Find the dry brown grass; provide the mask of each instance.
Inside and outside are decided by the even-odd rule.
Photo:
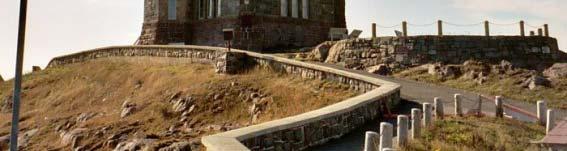
[[[433,126],[422,132],[422,139],[411,141],[409,147],[402,150],[415,151],[441,150],[444,151],[464,151],[487,150],[515,151],[518,150],[539,150],[537,146],[529,142],[542,139],[545,133],[543,127],[536,124],[519,122],[519,121],[508,119],[500,119],[488,117],[479,118],[473,117],[465,117],[463,118],[449,118],[445,120],[435,121]]]
[[[22,114],[21,127],[23,131],[40,128],[39,134],[33,137],[29,149],[69,149],[59,144],[60,138],[54,128],[69,121],[74,121],[76,117],[82,113],[93,112],[101,115],[83,123],[74,123],[73,128],[83,127],[89,129],[90,133],[105,127],[110,127],[110,131],[115,132],[130,128],[142,134],[156,134],[164,131],[179,121],[179,113],[173,113],[171,105],[167,99],[172,93],[179,92],[199,98],[204,98],[214,92],[222,91],[230,94],[218,101],[202,99],[197,99],[197,108],[191,118],[196,128],[214,124],[234,123],[244,125],[250,122],[251,117],[247,110],[250,104],[231,94],[239,88],[253,88],[274,99],[272,103],[268,104],[268,109],[259,117],[262,122],[299,114],[329,105],[356,95],[345,86],[335,83],[317,80],[308,80],[285,74],[281,74],[265,70],[257,69],[238,75],[216,75],[211,65],[205,64],[190,63],[184,59],[162,59],[139,57],[141,58],[118,58],[102,59],[60,67],[52,68],[39,72],[28,74],[24,77],[22,100]],[[121,105],[126,99],[137,104],[140,109],[132,115],[124,119],[120,118]],[[1,112],[0,117],[0,136],[7,135],[9,131],[10,116],[9,112]],[[11,95],[12,81],[0,84],[0,99]],[[109,134],[103,136],[86,138],[85,142],[103,143]],[[225,110],[219,113],[212,113],[213,104],[219,105]],[[206,132],[183,137],[188,139],[206,135]],[[234,88],[230,86],[232,82],[239,84]],[[163,138],[167,139],[179,139],[177,138]]]

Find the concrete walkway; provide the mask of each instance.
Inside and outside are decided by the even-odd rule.
[[[460,94],[464,97],[463,104],[463,110],[465,113],[471,109],[477,108],[477,104],[479,96],[475,93],[463,90],[431,84],[396,78],[378,75],[358,70],[345,69],[336,65],[321,63],[315,63],[317,64],[358,73],[368,75],[393,82],[400,84],[402,86],[401,93],[403,99],[409,100],[422,103],[426,102],[433,103],[433,99],[439,96],[444,104],[445,114],[449,115],[454,112],[454,94]],[[504,102],[507,104],[528,112],[534,115],[536,114],[536,104],[504,98]],[[529,115],[513,110],[509,108],[505,108],[505,113],[517,119],[524,121],[535,121],[536,119]],[[495,107],[494,101],[486,99],[484,99],[482,103],[482,109],[483,113],[493,116],[494,115]],[[556,118],[561,119],[567,116],[567,110],[554,109],[556,112]]]

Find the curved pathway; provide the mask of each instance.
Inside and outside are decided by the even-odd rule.
[[[346,69],[337,65],[314,62],[313,63],[357,73],[371,76],[396,83],[401,85],[401,97],[404,99],[421,103],[427,102],[432,103],[435,97],[440,97],[444,104],[445,114],[452,114],[454,111],[454,94],[460,94],[464,97],[463,104],[463,109],[465,113],[471,109],[477,108],[479,95],[469,91],[446,87],[437,85],[414,81],[378,75],[359,70]],[[535,121],[536,119],[532,116],[536,114],[536,104],[504,98],[506,104],[505,113],[517,119],[524,121]],[[488,115],[494,115],[495,105],[493,101],[486,98],[484,98],[482,104],[482,112]],[[567,110],[555,109],[556,115],[556,119],[562,119],[563,117],[567,117]],[[523,113],[528,112],[530,113]]]

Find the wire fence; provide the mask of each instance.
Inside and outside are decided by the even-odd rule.
[[[477,34],[486,35],[494,34],[505,35],[520,35],[521,32],[518,30],[524,30],[523,33],[529,33],[532,31],[539,34],[538,30],[542,30],[549,31],[545,25],[533,25],[526,22],[520,21],[516,22],[502,23],[485,21],[474,23],[458,23],[443,21],[435,21],[435,22],[420,24],[422,23],[404,22],[399,24],[387,25],[379,24],[375,24],[376,27],[382,29],[397,29],[401,31],[408,31],[408,28],[421,28],[431,27],[436,34],[455,35],[459,34],[463,35],[469,35],[473,33]],[[477,27],[485,30],[471,31],[463,31],[462,27],[469,29]],[[455,28],[462,28],[458,30],[460,32],[451,31],[443,29],[445,26],[452,29]],[[418,32],[427,33],[427,31],[421,30],[417,30]],[[521,26],[522,22],[525,26]],[[406,29],[403,29],[405,24]],[[546,31],[545,36],[548,36]],[[499,30],[493,30],[497,28]],[[525,29],[520,29],[522,27]]]

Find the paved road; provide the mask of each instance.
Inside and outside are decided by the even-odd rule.
[[[415,108],[420,107],[419,104],[416,107],[415,103],[421,103],[427,102],[432,103],[435,97],[440,97],[443,103],[446,114],[450,114],[454,112],[454,94],[460,94],[464,97],[463,104],[464,112],[466,112],[470,109],[477,108],[479,95],[468,91],[414,81],[377,75],[362,71],[356,70],[345,69],[341,67],[334,65],[319,63],[315,63],[325,66],[371,76],[400,84],[402,86],[401,91],[402,99],[406,100],[410,100],[395,111],[404,114],[408,114],[411,107]],[[378,126],[380,121],[372,121],[359,129],[350,133],[339,139],[311,149],[315,151],[340,151],[361,150],[364,143],[364,139],[365,131],[379,131]],[[530,103],[508,99],[504,99],[505,103],[531,113],[532,114],[536,114],[536,105]],[[522,113],[506,108],[505,109],[506,114],[520,120],[532,122],[536,120],[532,117]],[[482,106],[483,114],[494,116],[495,106],[492,100],[484,99]],[[567,117],[567,110],[556,110],[556,118],[560,119],[563,117]],[[392,119],[384,121],[394,124],[397,123]]]
[[[335,65],[315,62],[318,64],[339,69],[371,76],[400,84],[402,86],[401,93],[402,98],[404,99],[422,103],[426,102],[433,103],[433,99],[436,97],[440,97],[443,103],[446,114],[451,114],[454,110],[454,94],[460,94],[464,97],[463,104],[464,112],[467,112],[468,110],[477,108],[477,104],[479,96],[475,93],[463,90],[448,87],[425,83],[402,79],[400,79],[372,74],[364,71],[347,69]],[[503,98],[505,103],[516,107],[520,109],[531,113],[535,115],[537,110],[535,104]],[[522,113],[512,110],[509,108],[505,108],[506,114],[523,121],[535,121],[534,118]],[[483,113],[490,115],[494,115],[495,107],[493,100],[484,99],[482,106]],[[567,110],[555,109],[557,119],[562,119],[562,117],[567,117]]]

